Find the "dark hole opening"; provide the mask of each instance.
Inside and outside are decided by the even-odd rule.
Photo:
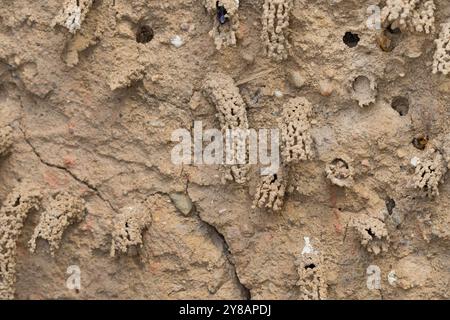
[[[217,18],[221,25],[226,23],[228,19],[227,16],[227,12],[226,8],[222,5],[219,4],[219,1],[217,1],[216,4]]]
[[[392,216],[393,210],[395,208],[396,204],[394,200],[390,198],[387,200],[386,201],[386,207],[390,216],[391,214]]]
[[[346,32],[343,38],[343,41],[348,47],[352,48],[357,46],[360,40],[359,35],[351,32]]]
[[[13,203],[13,207],[17,207],[20,203],[21,196],[20,198],[20,196],[18,197],[17,198],[14,204]]]
[[[398,28],[394,28],[390,25],[386,28],[385,28],[380,36],[378,36],[378,43],[381,49],[386,52],[390,52],[399,44],[401,37],[401,30]]]
[[[409,111],[409,102],[408,98],[399,96],[398,97],[394,97],[393,101],[392,99],[391,107],[395,110],[401,115],[399,116],[405,116]]]
[[[365,229],[371,237],[374,237],[375,235],[372,231],[370,227],[369,229]]]
[[[136,41],[139,43],[147,43],[151,41],[152,40],[154,36],[154,32],[152,28],[148,25],[143,25],[139,27],[136,33]]]
[[[309,264],[304,267],[306,269],[314,269],[316,267],[315,264]]]
[[[342,164],[347,170],[349,167],[349,166],[346,161],[343,161],[345,160],[339,158],[335,158],[331,163],[331,164],[336,166],[338,164]]]
[[[387,31],[392,34],[400,34],[401,32],[402,31],[398,28],[393,28],[391,23],[386,29],[386,31]]]
[[[428,136],[421,135],[417,137],[415,137],[412,141],[412,143],[414,147],[420,150],[424,150],[428,142]]]

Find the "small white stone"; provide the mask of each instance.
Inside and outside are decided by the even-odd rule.
[[[310,238],[308,237],[304,237],[304,240],[305,244],[303,249],[301,253],[302,255],[307,254],[315,253],[315,251],[310,242]]]
[[[177,48],[181,47],[184,43],[183,39],[178,35],[177,35],[173,37],[172,37],[170,41],[171,41],[171,44]]]
[[[396,281],[398,280],[396,275],[395,270],[391,270],[388,275],[387,277],[388,281],[391,286],[395,286]]]
[[[282,98],[283,97],[283,93],[279,90],[275,90],[274,92],[274,96],[278,98]]]
[[[420,160],[418,157],[413,157],[410,161],[411,165],[414,167],[416,167]]]
[[[65,25],[69,30],[72,33],[74,33],[81,28],[81,8],[78,6],[71,6],[67,9],[71,14],[70,13],[65,23]]]

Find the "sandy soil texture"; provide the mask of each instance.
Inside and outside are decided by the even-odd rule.
[[[450,299],[450,2],[446,0],[109,0],[2,0],[0,4],[0,299],[424,299]],[[173,161],[173,132],[185,128],[192,137],[200,120],[204,129],[215,129],[219,133],[231,129],[280,129],[280,167],[263,177],[260,164],[178,164]]]

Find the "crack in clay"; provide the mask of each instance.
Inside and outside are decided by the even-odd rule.
[[[25,142],[29,145],[33,152],[41,163],[49,167],[61,170],[68,174],[75,180],[79,183],[87,187],[90,191],[94,193],[105,203],[110,207],[110,209],[116,213],[119,211],[114,208],[111,202],[102,195],[98,189],[88,182],[81,179],[68,169],[66,167],[54,164],[51,163],[43,159],[39,152],[38,152],[33,144],[29,140],[23,128],[19,124],[19,129],[22,133],[24,137]]]
[[[242,283],[238,274],[236,265],[233,259],[233,255],[228,244],[224,235],[212,224],[204,220],[201,216],[196,207],[194,201],[194,217],[197,217],[200,223],[204,225],[212,234],[216,235],[221,242],[225,257],[232,269],[238,286],[239,287],[244,300],[251,300],[251,292],[249,288],[248,288]],[[188,190],[190,181],[187,179],[186,190]]]
[[[251,300],[251,292],[241,281],[238,274],[236,265],[233,260],[233,256],[230,249],[228,244],[223,234],[219,232],[217,228],[213,225],[202,219],[199,213],[197,211],[195,215],[199,220],[199,221],[209,230],[214,234],[221,240],[222,246],[224,250],[224,254],[228,262],[232,268],[238,285],[243,296],[244,300]]]

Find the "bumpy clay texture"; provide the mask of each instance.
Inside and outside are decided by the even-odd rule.
[[[114,218],[111,249],[111,256],[114,257],[117,252],[126,254],[130,247],[139,248],[143,246],[143,233],[150,225],[152,220],[151,212],[152,206],[155,201],[160,201],[160,196],[157,195],[144,202],[122,208],[121,212]]]
[[[368,106],[376,101],[377,89],[376,82],[373,76],[369,75],[358,75],[351,79],[351,90],[352,98],[357,101],[360,107],[364,107]]]
[[[334,184],[340,187],[350,187],[353,183],[353,168],[349,164],[349,160],[345,160],[341,158],[337,158],[332,161],[328,163],[325,170],[327,178]],[[343,157],[346,159],[348,158]]]
[[[386,24],[390,24],[392,29],[393,28],[409,29],[411,31],[429,33],[433,32],[435,29],[435,19],[434,14],[436,7],[433,0],[387,0],[386,5],[382,10],[382,19]]]
[[[214,41],[217,50],[230,46],[235,46],[237,41],[236,37],[236,33],[239,27],[239,0],[204,0],[206,9],[210,12],[211,16],[214,17],[213,28],[210,32],[210,34]]]
[[[246,106],[234,81],[230,76],[220,73],[211,73],[206,79],[203,86],[203,92],[210,103],[215,106],[217,110],[222,131],[227,136],[227,130],[243,130],[241,132],[237,131],[232,140],[230,162],[246,162],[248,157],[247,155],[242,159],[240,151],[242,146],[247,146],[246,134],[249,127]],[[246,164],[237,164],[235,165],[229,165],[226,174],[226,179],[235,181],[238,183],[245,183],[247,180],[247,174],[250,167]],[[245,155],[248,151],[246,147]]]
[[[3,156],[8,153],[9,150],[12,144],[12,131],[11,127],[7,126],[6,127],[0,128],[0,156]]]
[[[351,218],[349,225],[352,228],[356,230],[360,237],[361,245],[365,247],[367,251],[376,255],[388,251],[388,244],[389,238],[388,231],[384,222],[377,218],[371,217],[365,214],[361,214]]]
[[[235,86],[234,81],[230,76],[220,73],[215,73],[209,75],[204,84],[203,89],[208,100],[216,107],[219,112],[219,118],[222,129],[248,129],[248,124],[246,108],[245,104],[239,92],[239,89]]]
[[[94,1],[92,0],[68,0],[63,3],[63,7],[60,12],[55,18],[53,22],[54,25],[58,24],[67,28],[70,33],[75,33],[82,28],[81,26]]]
[[[312,105],[306,98],[298,97],[289,100],[283,107],[282,115],[280,123],[282,146],[282,156],[285,163],[311,159],[313,156],[313,141],[310,132],[311,127],[310,122],[310,117],[312,110]]]
[[[290,12],[293,5],[293,0],[265,0],[263,7],[263,12],[262,21],[263,25],[262,34],[262,40],[268,57],[272,58],[277,61],[285,60],[288,56],[288,51],[291,46],[288,40],[287,30],[289,26]]]
[[[445,75],[450,74],[450,22],[441,24],[441,31],[439,35],[438,39],[435,40],[436,46],[436,50],[434,55],[433,68],[433,73],[435,74],[439,72]]]
[[[39,192],[31,185],[24,184],[12,191],[4,201],[0,210],[0,299],[14,299],[16,276],[16,266],[17,244],[18,239],[21,234],[25,219],[30,211],[39,208],[41,196]]]
[[[430,149],[418,162],[415,169],[415,173],[413,177],[413,182],[415,187],[423,191],[428,197],[432,197],[439,196],[439,186],[443,181],[445,175],[447,171],[447,165],[442,154],[438,150]]]
[[[297,261],[297,270],[299,278],[297,284],[300,292],[299,299],[304,300],[327,300],[327,286],[323,264],[324,264],[322,256],[316,252],[310,252],[308,253],[303,253]]]
[[[286,189],[286,182],[280,174],[275,174],[262,177],[261,181],[256,191],[256,192],[253,204],[255,207],[262,208],[266,208],[273,211],[280,211],[283,206]]]
[[[65,192],[57,194],[54,198],[51,199],[48,207],[41,215],[39,223],[36,227],[33,235],[29,243],[31,252],[35,252],[36,248],[36,242],[38,238],[45,240],[47,240],[50,246],[50,252],[53,257],[59,246],[64,232],[70,225],[81,221],[84,216],[85,210],[83,200],[68,193]]]
[[[121,89],[129,87],[134,83],[140,80],[144,77],[145,73],[145,67],[141,65],[137,67],[132,66],[128,66],[121,71],[120,74],[116,74],[112,75],[109,85],[112,91],[113,90]]]

